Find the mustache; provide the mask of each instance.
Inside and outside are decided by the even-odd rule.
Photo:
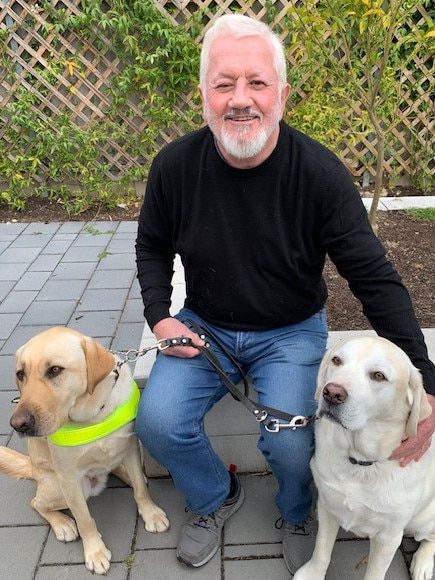
[[[261,120],[262,119],[262,115],[260,112],[250,108],[245,108],[243,109],[232,109],[227,113],[223,115],[223,120],[234,119],[232,118],[249,117],[256,117],[260,119]]]

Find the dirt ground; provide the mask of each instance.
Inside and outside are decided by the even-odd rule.
[[[411,218],[399,211],[386,212],[378,211],[378,235],[387,250],[388,256],[402,277],[410,293],[421,328],[435,327],[435,276],[434,259],[435,221],[422,221]],[[42,222],[65,221],[101,221],[136,220],[140,209],[139,203],[127,207],[110,210],[94,207],[77,216],[69,216],[61,204],[54,201],[31,198],[27,201],[25,212],[11,211],[5,204],[0,204],[0,222],[14,221],[23,222],[38,221]],[[327,308],[330,330],[358,330],[371,328],[362,313],[360,305],[350,292],[345,281],[339,277],[333,265],[328,263],[325,269],[325,278],[329,292]]]
[[[419,323],[422,328],[428,328],[435,327],[435,276],[434,259],[435,221],[422,221],[410,218],[405,213],[397,211],[386,212],[380,211],[378,215],[378,235],[385,247],[389,258],[401,276],[411,296]],[[328,318],[330,330],[354,330],[369,329],[370,325],[362,313],[359,301],[354,298],[347,286],[346,281],[339,277],[333,265],[328,262],[324,274],[329,292],[329,299],[327,305]]]

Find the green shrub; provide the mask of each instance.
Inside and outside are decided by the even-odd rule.
[[[0,199],[16,209],[23,209],[28,193],[59,199],[71,213],[78,213],[96,201],[110,207],[122,201],[128,203],[134,195],[131,185],[134,180],[144,180],[148,170],[146,159],[152,157],[162,143],[160,131],[175,125],[184,132],[191,126],[196,112],[194,104],[183,116],[176,106],[180,95],[187,87],[195,86],[199,65],[199,50],[193,39],[183,26],[176,26],[160,12],[153,0],[117,0],[108,4],[95,0],[83,0],[79,3],[81,14],[66,16],[64,11],[53,8],[50,1],[45,0],[38,3],[44,12],[45,29],[38,28],[38,34],[68,36],[72,31],[83,42],[71,56],[66,54],[62,63],[51,59],[34,73],[17,71],[15,62],[8,52],[8,34],[3,29],[0,45],[0,66],[6,69],[9,82],[18,85],[12,99],[0,113],[0,119],[8,129],[0,144]],[[80,125],[72,120],[69,113],[52,114],[45,111],[44,100],[49,86],[57,87],[59,73],[67,67],[71,77],[81,74],[80,63],[86,52],[86,40],[96,46],[108,46],[120,61],[119,72],[113,76],[109,90],[110,105],[102,118]],[[113,173],[104,160],[103,149],[109,143],[116,143],[138,162],[120,173],[118,181],[113,180]],[[126,120],[132,117],[131,102],[147,121],[145,130],[138,136],[132,135]],[[31,14],[26,20],[26,27],[37,26]],[[51,41],[53,47],[57,47],[56,36]],[[24,73],[24,84],[19,78]],[[73,84],[69,90],[74,94]]]

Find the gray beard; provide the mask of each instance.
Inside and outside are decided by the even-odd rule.
[[[209,108],[207,103],[205,103],[205,119],[208,123],[214,135],[215,139],[220,142],[223,149],[226,153],[235,159],[242,160],[250,159],[260,154],[266,146],[269,139],[276,127],[274,121],[278,124],[281,118],[281,105],[278,101],[275,106],[268,124],[266,127],[261,127],[255,138],[245,140],[250,131],[250,127],[240,127],[236,135],[228,133],[224,126],[221,131],[215,131],[216,124],[215,119]],[[251,114],[248,110],[246,114]]]
[[[254,140],[240,142],[236,137],[230,136],[224,129],[220,137],[220,141],[224,150],[231,156],[239,160],[252,158],[259,154],[265,148],[269,136],[265,130],[266,129],[261,129]],[[247,132],[242,129],[239,133],[243,137],[243,133]]]

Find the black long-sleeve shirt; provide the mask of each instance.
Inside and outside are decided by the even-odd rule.
[[[309,317],[323,307],[328,296],[322,273],[327,253],[356,297],[361,301],[364,313],[378,334],[393,341],[406,352],[423,375],[426,390],[435,394],[435,368],[429,359],[424,339],[415,316],[409,295],[399,276],[385,256],[385,250],[370,226],[365,208],[346,168],[331,151],[281,121],[279,138],[276,148],[266,161],[253,169],[237,169],[230,166],[221,158],[210,130],[206,127],[178,139],[161,150],[152,163],[140,216],[136,247],[138,271],[146,317],[151,328],[170,313],[174,254],[180,255],[185,271],[187,297],[185,305],[206,320],[218,326],[243,330],[263,330],[299,322]]]

